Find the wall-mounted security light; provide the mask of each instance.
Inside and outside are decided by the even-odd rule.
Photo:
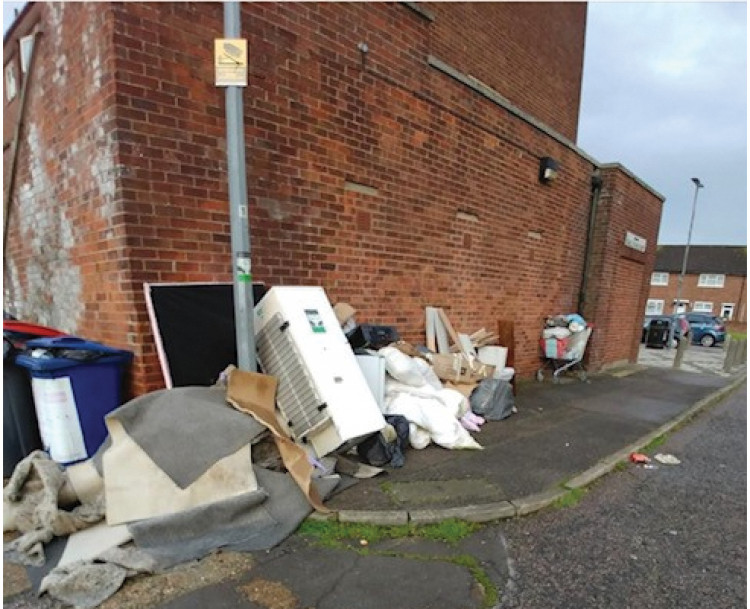
[[[558,177],[559,163],[551,157],[544,157],[540,159],[539,178],[540,182],[547,184],[552,182]]]
[[[367,54],[368,54],[370,49],[366,42],[363,41],[358,43],[357,48],[360,52],[361,60],[361,67],[363,70],[366,69]]]

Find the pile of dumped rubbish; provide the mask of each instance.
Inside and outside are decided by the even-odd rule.
[[[254,325],[258,361],[263,373],[238,370],[229,362],[213,386],[183,386],[154,391],[92,417],[101,404],[88,404],[79,392],[87,380],[80,366],[119,368],[130,361],[104,349],[97,357],[96,343],[55,336],[31,342],[20,358],[30,370],[42,446],[18,462],[4,490],[4,531],[17,530],[20,536],[5,545],[5,559],[37,567],[38,590],[78,607],[94,607],[113,594],[130,575],[162,571],[182,562],[198,559],[219,548],[250,551],[271,548],[292,533],[313,509],[326,514],[325,498],[361,479],[407,463],[409,451],[435,444],[446,449],[481,450],[477,435],[486,421],[502,421],[514,412],[513,369],[505,366],[509,348],[497,344],[499,336],[481,329],[470,335],[456,333],[443,309],[426,308],[426,346],[403,342],[395,328],[357,323],[355,310],[344,302],[332,307],[322,287],[274,287],[255,306]],[[75,357],[84,348],[95,356]]]

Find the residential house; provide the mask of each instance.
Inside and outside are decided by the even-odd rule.
[[[681,245],[659,245],[651,279],[649,295],[646,305],[646,314],[656,314],[691,311],[716,315],[730,321],[746,323],[746,302],[747,248],[743,246],[697,245],[689,246],[687,262],[681,288],[679,288],[686,246]]]

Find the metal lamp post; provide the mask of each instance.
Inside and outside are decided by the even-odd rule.
[[[227,86],[225,95],[229,197],[232,259],[234,281],[233,286],[237,356],[237,365],[240,370],[255,372],[257,367],[254,327],[254,308],[252,287],[251,248],[249,229],[246,172],[243,97],[242,86]],[[224,1],[224,25],[226,39],[240,38],[240,23],[241,11],[239,2]]]
[[[699,189],[705,187],[698,178],[693,177],[691,180],[695,185],[695,189],[688,235],[687,241],[684,252],[681,272],[679,276],[676,297],[673,312],[676,314],[680,305],[681,294],[686,270],[692,234]]]

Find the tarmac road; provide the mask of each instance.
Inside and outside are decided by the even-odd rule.
[[[500,524],[507,545],[510,576],[499,607],[505,609],[597,608],[602,609],[649,608],[714,609],[746,607],[747,558],[746,535],[746,427],[747,385],[679,431],[670,435],[664,444],[650,452],[672,453],[683,462],[676,466],[659,465],[657,470],[629,464],[625,471],[614,472],[593,486],[576,507],[545,511],[532,517]]]

